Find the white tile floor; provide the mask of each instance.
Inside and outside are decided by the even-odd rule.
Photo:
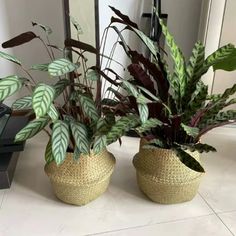
[[[122,149],[118,144],[113,144],[109,148],[115,155],[117,159],[117,165],[108,191],[97,200],[83,207],[78,207],[67,205],[56,199],[52,192],[49,181],[43,171],[44,161],[43,155],[46,141],[45,136],[41,134],[29,141],[25,150],[20,157],[11,189],[7,190],[0,190],[0,236],[69,236],[92,235],[107,235],[124,236],[128,235],[167,236],[177,235],[186,236],[206,236],[210,235],[221,236],[236,235],[236,158],[234,148],[236,144],[236,129],[222,128],[206,136],[205,140],[214,145],[218,150],[218,154],[208,154],[203,157],[207,173],[201,185],[199,193],[192,202],[175,205],[159,205],[148,200],[139,190],[136,183],[135,172],[131,162],[133,155],[138,151],[138,139],[124,137]]]

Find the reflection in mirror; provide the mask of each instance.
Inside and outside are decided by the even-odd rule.
[[[96,47],[96,33],[95,18],[96,14],[95,10],[96,0],[86,0],[86,5],[83,0],[66,0],[68,9],[64,10],[67,11],[66,17],[68,18],[68,11],[72,20],[70,20],[70,34],[72,35],[66,35],[73,38],[87,43]],[[88,61],[88,66],[92,66],[96,64],[96,55],[90,54],[88,53],[84,55],[87,57]],[[78,22],[81,28],[80,33],[79,33],[73,25],[73,18]]]

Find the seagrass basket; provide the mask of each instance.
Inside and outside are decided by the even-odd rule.
[[[73,160],[73,153],[67,153],[67,156],[65,160],[61,165],[57,166],[55,162],[50,163],[45,166],[45,173],[49,176],[55,195],[61,200],[66,203],[81,206],[86,204],[97,198],[106,191],[110,181],[110,178],[113,172],[115,164],[115,157],[105,149],[98,154],[91,153],[90,155],[81,155],[78,163]]]
[[[172,150],[158,148],[152,149],[146,149],[141,147],[145,144],[145,140],[141,140],[139,153],[134,156],[133,163],[136,169],[137,180],[139,187],[144,194],[153,201],[158,203],[165,204],[172,204],[184,202],[189,201],[193,199],[197,193],[202,176],[202,174],[194,171],[190,169],[183,164]],[[196,160],[200,161],[200,156],[198,152],[192,152],[191,154]]]

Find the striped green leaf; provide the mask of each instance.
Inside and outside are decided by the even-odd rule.
[[[19,59],[16,58],[16,57],[1,51],[0,52],[0,58],[2,58],[6,60],[10,61],[19,65],[21,65],[22,64]]]
[[[93,147],[93,150],[96,154],[100,152],[107,146],[107,143],[106,136],[104,135],[100,136],[97,136],[95,139]]]
[[[197,42],[194,47],[189,61],[187,67],[187,83],[184,97],[183,102],[184,103],[186,104],[190,99],[196,88],[197,84],[201,78],[201,71],[204,63],[205,57],[205,48],[202,44],[201,42]]]
[[[80,157],[81,153],[79,149],[76,147],[75,148],[73,155],[73,159],[76,161],[78,161]]]
[[[149,114],[149,110],[147,105],[145,104],[138,104],[138,107],[140,119],[142,123],[142,124],[146,123],[147,119],[148,121]]]
[[[13,76],[10,76],[0,79],[0,101],[4,101],[3,100],[17,92],[22,86],[23,84],[22,80],[17,76],[15,75],[11,75]]]
[[[65,159],[66,155],[66,153],[69,143],[69,126],[65,123],[62,121],[58,120],[53,124],[52,137],[52,151],[54,158],[55,161],[57,165],[61,164]]]
[[[70,83],[69,80],[65,79],[62,79],[60,80],[54,85],[53,86],[55,90],[55,98],[57,98],[66,88]]]
[[[36,116],[36,117],[40,117],[44,116],[48,112],[53,100],[55,95],[55,91],[54,88],[48,85],[44,84],[39,84],[35,89],[33,94],[32,101],[33,108],[35,112]]]
[[[141,134],[150,130],[153,128],[156,128],[158,126],[162,126],[163,124],[163,122],[159,121],[161,120],[150,118],[152,119],[149,119],[139,127],[135,129],[138,131],[136,132],[139,132]]]
[[[127,91],[131,94],[136,98],[138,97],[139,93],[135,86],[133,85],[129,82],[125,80],[124,79],[123,84]]]
[[[59,114],[56,108],[52,103],[47,113],[52,120],[54,122],[58,120],[59,118]]]
[[[229,56],[229,57],[222,61],[218,63],[215,63],[213,66],[214,71],[217,70],[233,71],[236,70],[236,49],[234,49],[234,51]]]
[[[143,42],[147,47],[155,58],[157,57],[157,53],[158,53],[157,49],[153,41],[141,31],[133,27],[132,28],[132,29],[136,34]]]
[[[89,154],[90,150],[90,144],[88,136],[88,132],[86,126],[80,123],[71,122],[70,125],[73,136],[77,147],[80,151],[81,153],[85,154]]]
[[[77,32],[77,34],[80,34],[78,35],[83,34],[83,31],[80,25],[74,17],[70,16],[70,20],[73,25],[75,28]]]
[[[99,118],[95,104],[93,100],[89,97],[85,95],[79,94],[78,95],[79,101],[81,105],[81,107],[83,111],[83,113],[94,121],[97,121]]]
[[[97,72],[93,70],[89,71],[86,75],[86,79],[93,81],[97,81],[99,78],[99,76]]]
[[[52,30],[50,27],[36,22],[32,22],[33,27],[34,26],[38,26],[45,31],[46,34],[48,35],[52,34],[53,31]]]
[[[27,96],[23,97],[15,101],[12,106],[12,109],[15,110],[27,109],[32,108],[32,97],[30,96]]]
[[[185,92],[186,84],[186,67],[184,58],[182,53],[180,49],[177,45],[173,37],[168,30],[164,23],[160,18],[159,20],[160,24],[168,46],[169,46],[172,58],[173,58],[174,64],[174,73],[177,79],[178,79],[179,89],[179,93],[180,97],[183,97]]]
[[[181,126],[187,134],[188,135],[195,138],[196,137],[198,136],[199,132],[199,128],[193,127],[188,126],[182,123],[181,122]]]
[[[48,71],[48,69],[49,63],[45,63],[47,64],[37,64],[32,66],[31,69],[31,70],[44,71],[44,72]]]
[[[215,51],[214,53],[207,57],[202,68],[201,74],[203,74],[207,72],[210,67],[218,64],[223,63],[231,57],[233,56],[231,55],[235,53],[235,46],[231,44],[228,44],[224,46]]]
[[[108,145],[116,141],[121,137],[128,131],[132,128],[135,128],[140,123],[138,117],[133,115],[128,115],[127,117],[123,117],[118,120],[112,127],[111,129],[107,134],[107,143]]]
[[[51,137],[46,147],[45,154],[45,158],[46,164],[48,164],[52,162],[53,160],[54,162],[54,157],[52,151],[52,144]]]
[[[45,128],[49,121],[49,118],[47,117],[42,117],[40,118],[39,118],[29,122],[26,127],[25,127],[17,133],[16,137],[15,138],[15,142],[19,142],[24,141],[30,138],[31,138],[41,131],[41,130]]]
[[[68,60],[68,59],[63,58],[61,59],[56,60],[49,64],[48,69],[49,74],[52,76],[61,76],[73,71],[77,69],[78,67],[79,66],[75,64]]]

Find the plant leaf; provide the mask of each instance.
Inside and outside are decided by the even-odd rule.
[[[222,62],[217,63],[216,62],[213,66],[214,71],[217,70],[233,71],[236,70],[236,50],[235,48],[231,55],[230,56],[224,60],[220,61]]]
[[[177,155],[181,162],[189,168],[193,170],[194,171],[198,172],[203,173],[205,172],[203,168],[198,161],[189,154],[181,149],[179,148],[177,149],[175,149],[175,151]]]
[[[95,137],[93,148],[93,150],[95,153],[96,154],[100,153],[103,149],[107,146],[106,135],[101,135],[103,136],[99,136]]]
[[[157,56],[158,52],[156,47],[153,41],[141,31],[133,27],[131,27],[132,29],[136,34],[143,42],[147,47],[150,51],[154,57],[155,59]]]
[[[66,153],[69,143],[69,126],[65,123],[63,121],[59,121],[59,120],[54,123],[52,133],[52,151],[54,158],[55,161],[57,165],[62,164],[62,163],[65,159],[66,155]]]
[[[181,145],[182,148],[186,148],[188,149],[192,152],[197,151],[200,153],[207,152],[205,153],[212,152],[216,152],[216,149],[213,147],[207,144],[198,143],[196,144],[187,144]]]
[[[78,35],[83,34],[83,32],[82,28],[75,18],[72,16],[70,16],[70,20],[73,25],[77,31],[77,33],[80,34]]]
[[[73,71],[77,69],[78,67],[79,66],[75,64],[68,60],[64,58],[60,58],[62,59],[58,59],[49,64],[48,69],[49,74],[52,76],[61,76]]]
[[[14,110],[18,110],[32,108],[32,97],[30,96],[27,96],[23,97],[17,100],[13,103],[12,108]]]
[[[111,6],[109,6],[112,11],[126,23],[126,24],[131,26],[137,29],[138,29],[138,25],[130,20],[130,18],[126,15],[122,14],[120,11],[115,8]]]
[[[38,133],[43,129],[45,128],[49,121],[49,118],[47,117],[42,117],[40,118],[39,118],[29,122],[28,125],[21,130],[17,133],[15,138],[15,142],[21,142],[26,140],[34,136]]]
[[[19,65],[21,65],[22,64],[20,60],[16,58],[16,57],[1,51],[0,52],[0,58],[2,58],[6,60],[10,61]]]
[[[88,52],[96,54],[98,53],[98,50],[94,47],[88,44],[77,40],[71,39],[66,39],[65,42],[65,46],[68,47],[75,47]]]
[[[99,78],[98,73],[94,70],[89,71],[86,75],[86,79],[93,81],[97,81]]]
[[[51,104],[49,109],[47,113],[52,120],[54,122],[58,120],[59,118],[59,114],[56,108],[53,104]]]
[[[54,157],[52,151],[52,144],[51,137],[46,147],[45,154],[45,158],[46,164],[48,164],[52,162],[53,160],[54,162]]]
[[[81,152],[80,151],[76,146],[73,154],[73,159],[76,161],[78,161],[81,155]]]
[[[138,104],[138,107],[140,119],[142,123],[142,124],[146,123],[147,119],[148,121],[149,113],[148,106],[145,104]]]
[[[158,126],[162,126],[163,124],[163,122],[159,121],[161,120],[150,118],[152,119],[149,119],[139,127],[135,129],[140,133],[140,134],[150,130],[153,128],[156,128]]]
[[[2,46],[4,48],[10,48],[24,44],[28,42],[29,42],[35,38],[39,37],[37,36],[33,32],[29,31],[30,32],[26,32],[19,35],[3,43]]]
[[[44,30],[47,35],[50,35],[52,33],[52,29],[48,26],[35,22],[32,22],[33,27],[34,26],[38,26]]]
[[[107,143],[108,145],[116,141],[121,137],[128,131],[132,128],[134,128],[139,124],[139,120],[137,116],[131,115],[126,116],[128,117],[122,117],[113,125],[111,129],[107,134]]]
[[[136,99],[139,95],[138,90],[136,89],[134,85],[133,85],[129,82],[125,80],[124,79],[123,84],[126,89],[127,91],[128,89],[128,93],[129,91],[131,95],[132,94]]]
[[[161,19],[159,19],[160,24],[168,46],[169,46],[172,58],[173,58],[174,64],[174,72],[175,76],[178,80],[179,89],[179,93],[180,97],[183,97],[185,93],[186,85],[186,70],[185,61],[182,53],[180,49],[177,45],[173,37],[169,32],[167,27],[165,25]],[[159,18],[158,15],[157,13],[157,17]]]
[[[42,71],[47,72],[48,70],[49,63],[44,63],[46,64],[37,64],[32,66],[31,69],[32,70]]]
[[[78,94],[79,101],[81,105],[81,107],[85,115],[86,115],[94,121],[97,121],[99,118],[97,110],[94,102],[93,99],[85,95]]]
[[[57,98],[66,88],[70,83],[68,79],[63,79],[59,80],[55,85],[54,83],[53,87],[55,91],[55,98]]]
[[[54,88],[48,85],[40,83],[35,89],[33,94],[32,101],[33,108],[35,112],[37,118],[44,116],[48,112],[53,100],[55,95],[55,91]]]
[[[81,123],[79,123],[71,122],[70,125],[73,136],[76,143],[77,148],[79,149],[81,153],[85,154],[89,154],[90,150],[90,145],[88,136],[88,132],[86,126]]]
[[[204,63],[205,57],[205,48],[202,44],[201,42],[197,42],[194,47],[189,61],[187,67],[187,81],[184,98],[183,99],[183,103],[185,103],[185,104],[191,99],[192,95],[194,92],[198,83],[201,78],[201,71]]]
[[[204,75],[202,74],[206,73],[211,66],[215,66],[215,70],[217,67],[221,67],[222,63],[225,63],[226,59],[227,60],[233,59],[231,58],[235,56],[235,54],[236,50],[234,45],[230,44],[228,44],[224,46],[215,51],[214,53],[207,57],[202,68],[201,74]]]
[[[21,79],[17,76],[16,75],[13,75],[0,79],[0,102],[7,98],[15,93],[20,90],[23,85],[23,83]]]
[[[181,122],[181,126],[187,134],[188,135],[195,138],[196,137],[198,136],[199,132],[199,128],[193,127],[188,126],[182,123]]]

